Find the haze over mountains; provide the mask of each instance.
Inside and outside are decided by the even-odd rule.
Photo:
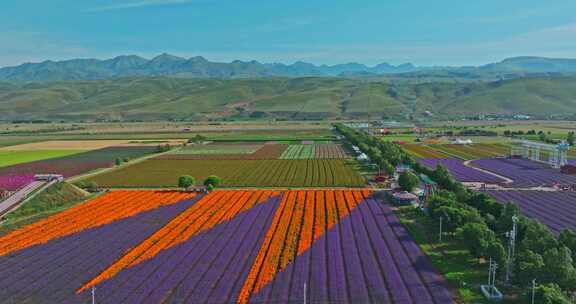
[[[393,75],[407,78],[416,77],[481,79],[508,79],[521,77],[563,74],[576,74],[576,59],[558,59],[535,57],[518,57],[506,59],[500,62],[477,67],[419,67],[409,63],[394,65],[383,63],[373,66],[355,63],[332,65],[316,65],[304,62],[297,62],[292,64],[270,63],[261,63],[257,61],[234,61],[229,63],[213,62],[201,57],[184,58],[167,54],[163,54],[149,60],[135,55],[119,56],[108,60],[88,59],[76,59],[61,61],[46,61],[39,63],[28,63],[13,67],[0,68],[0,80],[9,81],[48,81],[71,80],[98,80],[125,77],[142,76],[165,76],[207,78],[246,78],[280,76],[288,77],[323,76],[366,77],[384,75]]]

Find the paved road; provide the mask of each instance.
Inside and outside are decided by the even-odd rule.
[[[32,193],[37,190],[44,186],[47,183],[44,181],[34,181],[22,188],[2,202],[0,204],[0,216],[1,216],[8,212],[22,201]]]

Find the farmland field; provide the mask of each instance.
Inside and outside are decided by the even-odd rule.
[[[314,145],[289,145],[288,147],[281,156],[280,159],[288,159],[292,160],[299,159],[314,159],[315,155],[315,149]]]
[[[0,168],[13,165],[35,161],[56,158],[80,153],[83,151],[73,150],[41,150],[19,151],[6,151],[0,150]]]
[[[468,167],[464,165],[462,160],[457,159],[443,158],[422,158],[417,160],[421,164],[431,169],[436,169],[437,165],[441,164],[445,166],[450,172],[455,179],[461,182],[474,182],[497,183],[502,183],[506,181],[494,175],[477,170],[473,168]]]
[[[525,215],[536,219],[550,228],[557,235],[563,230],[569,228],[576,232],[576,193],[568,192],[522,191],[487,191],[487,193],[503,203],[512,202],[518,204]]]
[[[103,149],[80,153],[67,156],[44,160],[23,163],[0,168],[0,189],[14,190],[30,182],[33,178],[34,174],[42,173],[61,174],[66,177],[70,177],[89,172],[96,169],[105,168],[113,166],[116,158],[137,158],[156,151],[155,147],[148,146],[146,147],[111,147]]]
[[[259,190],[238,191],[219,190],[203,196],[186,197],[176,192],[131,191],[111,192],[39,223],[0,237],[0,298],[15,302],[70,303],[89,302],[91,286],[96,286],[98,301],[104,303],[301,303],[304,299],[303,284],[307,284],[306,297],[310,303],[453,303],[445,281],[436,271],[387,205],[373,199],[369,191],[349,190],[266,191]],[[104,211],[118,209],[113,219],[97,215],[96,209]],[[49,230],[41,226],[56,227]]]
[[[232,145],[228,144],[209,144],[207,145],[189,145],[171,152],[170,154],[190,154],[194,155],[199,154],[213,155],[230,154],[251,154],[255,152],[262,147],[262,145],[250,144],[236,144]]]
[[[350,157],[346,154],[346,153],[341,145],[337,144],[322,144],[320,145],[316,145],[315,148],[315,158],[318,159],[345,159]]]
[[[89,178],[99,185],[107,187],[175,187],[179,176],[187,174],[194,176],[199,181],[211,175],[217,175],[223,179],[223,187],[242,187],[246,186],[259,187],[356,187],[364,186],[364,180],[355,170],[353,163],[342,160],[195,160],[182,160],[152,159]]]
[[[434,145],[430,147],[437,150],[441,152],[445,152],[446,154],[455,156],[465,160],[479,159],[484,158],[489,158],[503,156],[510,154],[510,147],[502,144],[483,144],[461,145],[447,144],[449,145]]]
[[[449,156],[430,147],[425,145],[417,144],[405,144],[407,145],[402,145],[402,149],[403,148],[411,155],[416,158],[445,158]]]
[[[27,151],[50,150],[73,150],[86,151],[95,150],[113,147],[155,146],[158,144],[167,144],[176,145],[181,144],[184,140],[164,140],[160,141],[152,140],[142,140],[138,141],[123,139],[119,140],[55,140],[45,141],[15,145],[0,148],[0,151]]]
[[[525,159],[498,158],[500,159],[484,159],[473,161],[472,165],[504,176],[514,180],[513,186],[518,187],[526,187],[549,186],[553,185],[554,183],[567,184],[576,184],[576,176],[562,174],[556,169],[551,168],[549,165],[535,162]]]
[[[171,153],[162,155],[154,158],[158,160],[256,160],[275,159],[279,159],[288,146],[279,144],[265,144],[252,153],[238,153],[238,150],[227,144],[228,148],[224,148],[224,146],[220,146],[221,150],[216,153],[191,154],[187,153]],[[236,153],[232,152],[236,149]],[[224,153],[225,150],[228,153]]]

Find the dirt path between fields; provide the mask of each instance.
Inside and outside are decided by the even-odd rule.
[[[510,184],[514,183],[514,180],[511,179],[502,175],[497,174],[491,171],[479,168],[471,164],[472,161],[475,161],[473,160],[463,161],[463,165],[469,168],[477,170],[482,172],[499,178],[503,180],[505,184]]]

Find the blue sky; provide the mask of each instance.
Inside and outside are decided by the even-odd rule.
[[[531,55],[557,57],[576,57],[576,0],[484,0],[476,1],[454,0],[269,0],[61,0],[2,0],[0,6],[0,67],[49,59],[57,60],[73,58],[107,58],[122,54],[137,54],[148,58],[166,52],[185,57],[201,55],[213,61],[252,60],[289,63],[300,60],[316,63],[334,64],[354,61],[367,64],[411,62],[420,65],[478,65],[520,55]]]

